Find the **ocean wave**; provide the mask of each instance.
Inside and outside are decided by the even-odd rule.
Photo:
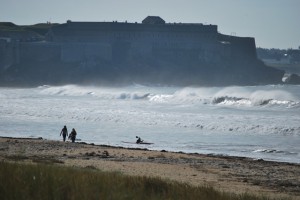
[[[56,86],[42,85],[44,86],[37,87],[41,94],[45,95],[64,96],[74,96],[78,97],[83,96],[93,97],[101,99],[137,100],[148,100],[152,102],[163,103],[192,104],[198,104],[196,103],[205,104],[231,106],[244,106],[248,107],[253,106],[278,106],[290,108],[300,107],[300,94],[297,96],[293,96],[298,92],[290,91],[284,91],[280,86],[248,87],[209,87],[211,88],[197,87],[178,88],[172,87],[152,87],[137,85],[117,88],[101,87],[87,87],[74,85]]]
[[[200,103],[201,104],[219,105],[230,106],[244,106],[248,107],[259,106],[279,106],[289,108],[300,107],[300,97],[294,96],[295,92],[284,91],[280,86],[268,86],[260,87],[257,86],[253,87],[220,87],[200,88],[194,87],[183,88],[167,93],[154,93],[149,96],[150,101],[169,103],[194,104]]]
[[[52,86],[48,85],[40,85],[42,86],[38,86],[37,88],[42,89],[46,88],[50,88]]]
[[[159,95],[153,95],[148,99],[152,102],[156,102],[163,103],[169,102],[172,97],[173,99],[173,95],[169,95],[163,94],[165,95],[161,94],[157,94]]]
[[[56,86],[51,86],[46,85],[42,86],[39,86],[38,89],[40,89],[40,93],[44,95],[61,96],[80,96],[93,95],[96,93],[92,90],[94,89],[78,86],[74,85]]]
[[[280,150],[274,149],[259,149],[252,151],[255,153],[262,153],[273,154],[277,154],[292,155],[296,155],[299,153],[293,152]]]
[[[226,105],[241,104],[251,104],[251,101],[249,99],[236,97],[224,96],[220,96],[222,97],[216,97],[212,99],[212,104],[222,104]]]
[[[298,102],[287,100],[266,99],[257,99],[259,98],[253,99],[244,98],[227,96],[222,96],[220,97],[216,97],[212,99],[211,103],[214,104],[224,105],[229,106],[233,105],[240,106],[285,106],[283,107],[289,108],[300,107],[300,102]]]
[[[232,123],[232,121],[228,121],[222,122],[220,119],[219,122],[208,122],[208,121],[200,123],[193,123],[189,124],[185,123],[179,123],[175,124],[176,127],[187,128],[193,128],[202,130],[206,131],[214,131],[233,134],[241,134],[248,133],[246,134],[268,135],[272,134],[279,135],[296,135],[300,136],[300,126],[288,126],[272,124],[273,123],[267,124],[256,124],[252,122],[244,123],[247,119],[239,119],[243,121],[243,123]]]
[[[116,88],[86,87],[74,85],[58,86],[51,86],[45,85],[43,86],[39,86],[38,89],[39,89],[41,94],[45,95],[54,96],[58,96],[83,97],[90,96],[101,99],[130,99],[135,100],[146,99],[152,94],[146,91],[128,91],[133,89],[123,88]]]
[[[136,99],[134,100],[146,99],[152,94],[148,93],[144,94],[132,93],[122,93],[120,94],[119,94],[117,98],[120,99]]]
[[[230,106],[283,106],[288,108],[295,107],[300,107],[300,95],[297,88],[291,87],[285,87],[278,85],[270,85],[268,86],[263,86],[241,87],[228,87],[222,88],[214,94],[211,100],[211,104],[216,104]]]

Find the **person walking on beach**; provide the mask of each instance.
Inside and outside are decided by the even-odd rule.
[[[66,136],[68,136],[68,131],[66,125],[65,125],[61,131],[60,136],[61,136],[62,134],[63,138],[64,143],[66,139]]]
[[[69,136],[69,140],[70,138],[73,144],[75,142],[77,133],[75,129],[73,128]]]

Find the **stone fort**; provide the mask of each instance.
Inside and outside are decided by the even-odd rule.
[[[267,82],[264,76],[269,76],[272,83],[278,83],[285,72],[267,69],[257,60],[255,39],[251,37],[241,37],[226,35],[219,33],[217,25],[197,23],[167,23],[161,18],[157,16],[148,16],[140,23],[119,22],[115,21],[111,22],[74,22],[69,20],[65,23],[56,25],[51,27],[43,39],[38,41],[17,41],[10,38],[6,39],[0,39],[0,51],[3,52],[0,64],[0,69],[6,69],[13,65],[18,65],[19,67],[24,63],[31,68],[38,68],[43,65],[54,69],[51,71],[60,71],[60,66],[69,67],[67,73],[72,69],[76,68],[78,76],[84,72],[83,68],[96,69],[100,75],[106,76],[99,69],[105,70],[115,68],[110,77],[114,77],[121,74],[119,69],[122,64],[126,68],[132,71],[136,71],[138,66],[144,72],[140,75],[148,74],[147,69],[156,70],[156,75],[159,75],[161,68],[165,68],[165,72],[170,74],[162,79],[165,79],[182,72],[188,68],[190,74],[185,77],[193,76],[196,81],[202,79],[204,83],[210,82],[212,76],[222,84],[229,84],[243,82],[243,84],[256,84],[258,81],[253,78],[259,69],[263,69],[260,82]],[[177,65],[176,72],[175,70],[171,76],[172,66]],[[241,71],[242,68],[249,71]],[[58,75],[53,73],[52,77]],[[194,69],[196,73],[192,73]]]
[[[194,23],[167,23],[159,17],[155,16],[148,16],[141,23],[113,22],[76,22],[68,21],[64,24],[52,28],[47,35],[46,41],[53,44],[54,43],[60,46],[62,61],[78,61],[92,57],[120,61],[131,58],[142,56],[183,57],[191,57],[210,62],[215,62],[225,57],[241,57],[256,58],[255,42],[254,38],[243,38],[223,35],[218,32],[216,25],[206,25]]]

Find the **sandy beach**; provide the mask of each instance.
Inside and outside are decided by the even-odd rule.
[[[86,168],[98,169],[104,171],[117,171],[127,175],[159,177],[163,179],[176,181],[197,186],[198,185],[209,185],[219,190],[237,193],[242,193],[246,192],[267,195],[271,197],[290,197],[293,199],[300,199],[300,165],[298,164],[275,162],[238,157],[215,156],[211,155],[191,154],[161,151],[150,151],[146,149],[130,149],[119,147],[105,146],[82,143],[73,143],[40,139],[24,138],[12,138],[0,137],[0,161],[5,162],[38,163],[45,163]]]

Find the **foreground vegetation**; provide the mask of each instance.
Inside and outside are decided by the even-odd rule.
[[[17,200],[26,199],[78,199],[82,200],[87,199],[144,199],[200,199],[210,200],[249,199],[269,199],[266,197],[259,197],[247,194],[239,195],[231,194],[217,191],[210,187],[193,187],[189,185],[172,182],[164,181],[158,178],[140,177],[125,176],[119,173],[113,173],[103,172],[93,169],[92,167],[83,169],[42,164],[32,165],[12,163],[0,162],[0,193],[1,199],[19,199]]]

